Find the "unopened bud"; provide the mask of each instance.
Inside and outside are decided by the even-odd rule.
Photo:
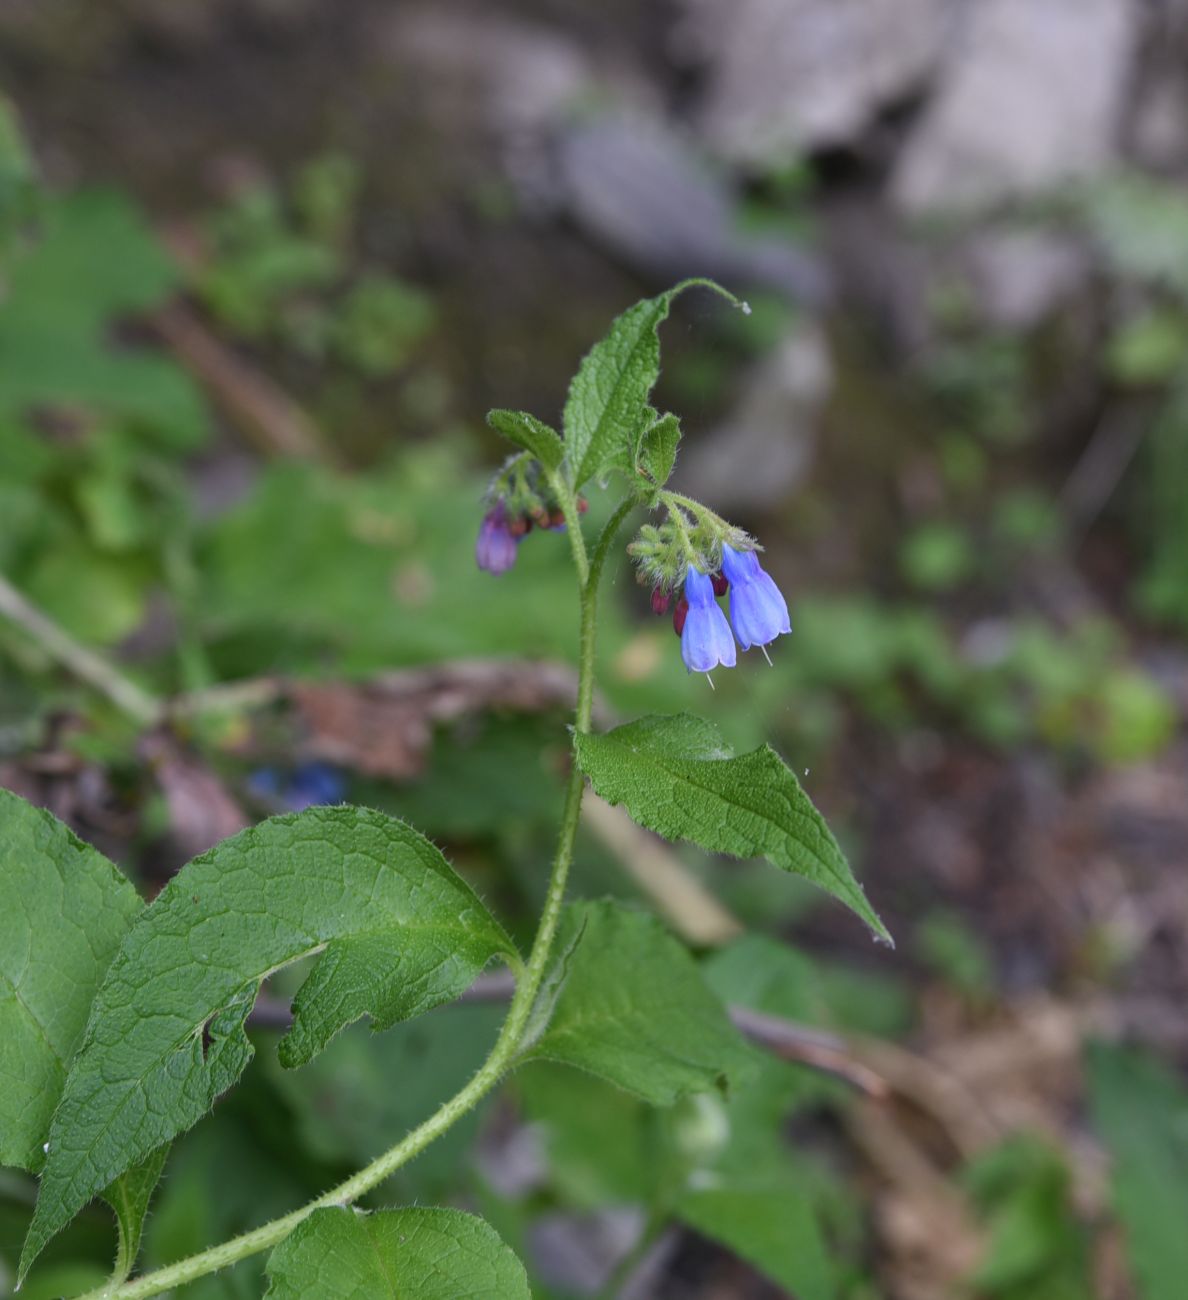
[[[689,608],[687,599],[682,595],[673,608],[673,613],[672,620],[674,632],[679,636],[683,633],[687,613]]]
[[[722,572],[715,572],[711,577],[715,597],[720,597],[726,594],[729,588],[729,581]]]
[[[665,613],[669,607],[670,599],[668,594],[659,588],[654,588],[651,594],[651,606],[652,612],[656,615],[661,615]]]

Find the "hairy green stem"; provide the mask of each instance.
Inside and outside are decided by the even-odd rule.
[[[137,1300],[158,1295],[277,1245],[317,1209],[350,1204],[402,1167],[475,1106],[498,1083],[514,1063],[534,1003],[546,971],[561,913],[580,813],[584,782],[575,762],[568,782],[563,816],[545,904],[527,964],[520,973],[511,1005],[490,1056],[468,1083],[431,1116],[373,1162],[305,1206],[228,1241],[135,1279],[114,1286],[111,1282],[84,1295],[80,1300]],[[581,623],[575,732],[582,733],[590,729],[594,685],[598,583],[614,537],[634,502],[624,501],[605,526],[592,553],[588,558],[571,493],[567,500],[574,514],[569,529],[580,580]]]

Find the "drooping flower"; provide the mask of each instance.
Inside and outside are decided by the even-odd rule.
[[[773,580],[762,568],[755,551],[738,552],[728,545],[723,546],[723,570],[730,584],[730,620],[740,645],[745,650],[754,645],[765,646],[779,635],[789,633],[791,629],[786,601]]]
[[[685,585],[685,597],[688,607],[681,636],[681,653],[688,670],[707,673],[720,665],[730,667],[736,664],[736,649],[727,620],[715,600],[713,583],[710,577],[690,567],[687,573]]]
[[[513,532],[508,520],[504,505],[501,500],[484,516],[476,542],[475,557],[478,568],[496,575],[502,574],[512,567],[516,559],[518,538]]]

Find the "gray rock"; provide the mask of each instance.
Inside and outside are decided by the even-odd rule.
[[[677,465],[677,485],[695,497],[711,499],[718,509],[764,510],[779,506],[803,479],[810,466],[816,443],[817,417],[833,385],[832,363],[823,333],[814,326],[802,325],[785,338],[748,376],[737,404],[716,429],[683,447]]]
[[[966,269],[983,318],[991,325],[1005,329],[1027,329],[1039,323],[1083,285],[1093,266],[1088,248],[1065,233],[1056,231],[1003,229],[980,233],[972,239],[965,252]]]
[[[653,115],[608,113],[578,122],[558,133],[556,144],[559,183],[569,215],[587,234],[647,274],[666,279],[696,274],[714,277],[735,288],[760,286],[777,290],[796,302],[820,306],[831,293],[825,268],[816,256],[789,240],[744,238],[738,227],[736,196],[727,178],[706,167],[689,140]]]
[[[1066,181],[1095,174],[1114,158],[1139,18],[1139,7],[1130,0],[982,0],[965,11],[965,20],[938,91],[903,153],[891,187],[896,204],[905,212],[973,212],[1017,198],[1041,194]]]
[[[725,158],[748,166],[794,156],[806,149],[850,143],[883,107],[916,91],[933,69],[944,42],[951,0],[730,0],[681,0],[682,19],[674,34],[677,56],[706,65],[709,84],[700,119],[708,144]]]

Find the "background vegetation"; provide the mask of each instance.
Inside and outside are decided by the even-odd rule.
[[[270,811],[346,799],[404,815],[438,842],[503,915],[532,924],[559,809],[576,627],[563,537],[533,536],[512,573],[493,581],[472,562],[483,481],[500,450],[480,419],[490,405],[557,414],[577,359],[620,309],[683,274],[714,274],[752,302],[750,317],[689,294],[666,327],[661,404],[684,415],[679,481],[760,535],[793,613],[774,662],[720,674],[712,697],[622,563],[603,623],[601,718],[696,707],[741,747],[772,740],[836,828],[899,948],[873,947],[860,924],[781,874],[667,850],[596,806],[580,833],[576,891],[639,900],[700,949],[708,982],[728,1001],[784,1018],[799,1035],[733,1098],[655,1110],[594,1080],[536,1065],[407,1169],[376,1201],[432,1199],[478,1209],[527,1260],[537,1295],[736,1296],[1179,1300],[1188,1271],[1188,1095],[1184,1087],[1188,836],[1188,108],[1179,7],[1098,0],[1078,20],[1075,85],[1059,4],[827,3],[710,5],[432,4],[39,0],[0,12],[0,711],[0,783],[52,809],[152,891],[194,853]],[[246,1082],[174,1150],[146,1235],[146,1263],[161,1264],[298,1204],[394,1140],[475,1069],[499,1023],[496,1006],[452,1007],[375,1037],[357,1025],[305,1070],[280,1070],[264,1014]],[[50,1296],[101,1282],[112,1250],[109,1218],[94,1206],[50,1250],[21,1295]],[[0,1293],[31,1212],[32,1180],[0,1175]],[[195,1298],[260,1295],[259,1264],[250,1261],[188,1289]],[[998,37],[1031,53],[994,63]],[[994,121],[997,154],[976,133]]]

